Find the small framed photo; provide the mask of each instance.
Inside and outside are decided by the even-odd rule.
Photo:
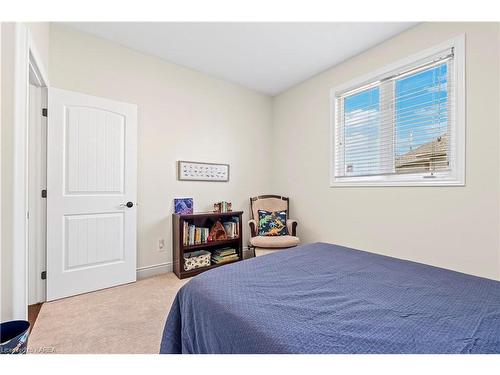
[[[221,164],[200,162],[182,161],[178,161],[177,172],[178,176],[178,180],[187,181],[204,181],[225,182],[229,181],[229,164]]]
[[[175,198],[174,201],[174,210],[175,214],[193,214],[193,198]]]

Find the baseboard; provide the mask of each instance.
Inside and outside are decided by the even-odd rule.
[[[141,267],[137,268],[137,278],[138,280],[153,276],[164,273],[172,272],[172,262],[166,262],[164,263]]]
[[[161,263],[159,264],[141,267],[137,268],[137,280],[143,279],[149,277],[164,273],[172,272],[173,271],[172,262],[164,262],[166,263]],[[244,246],[242,250],[247,251],[250,249],[248,246]]]

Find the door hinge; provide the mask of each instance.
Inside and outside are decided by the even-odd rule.
[[[44,280],[46,279],[47,275],[46,271],[42,271],[41,274],[41,279]]]
[[[47,196],[47,190],[43,189],[41,192],[41,196],[42,198],[46,198]]]
[[[42,115],[43,117],[47,117],[48,115],[48,109],[46,108],[42,108]]]

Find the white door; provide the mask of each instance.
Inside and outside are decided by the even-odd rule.
[[[136,253],[137,137],[137,107],[134,105],[50,87],[49,94],[47,149],[47,301],[136,281]]]

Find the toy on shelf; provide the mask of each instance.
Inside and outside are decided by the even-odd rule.
[[[212,241],[226,240],[227,239],[227,235],[224,227],[220,221],[217,221],[213,226],[210,231],[209,237],[210,237]]]

